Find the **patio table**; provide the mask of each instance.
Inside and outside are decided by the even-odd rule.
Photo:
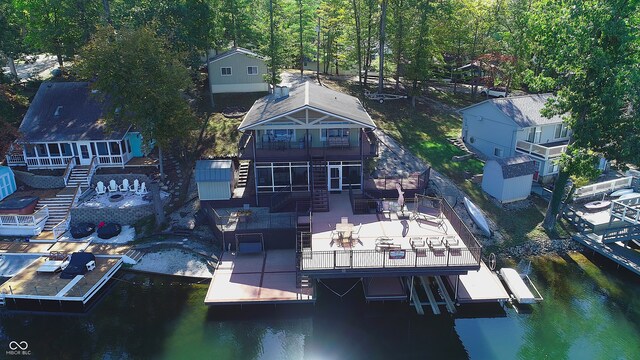
[[[354,225],[351,223],[340,223],[336,224],[336,232],[338,232],[339,236],[342,241],[342,243],[350,243],[351,241],[352,233]]]

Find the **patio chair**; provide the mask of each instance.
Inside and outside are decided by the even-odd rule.
[[[140,187],[139,180],[137,179],[135,179],[132,186],[129,186],[129,191],[136,193],[139,189]]]
[[[118,187],[115,180],[110,180],[109,185],[107,189],[109,193],[116,192],[120,189]]]
[[[359,234],[362,227],[362,223],[359,224],[359,225],[352,230],[351,235],[353,241],[359,241],[360,239]]]
[[[101,195],[105,194],[107,190],[102,181],[98,181],[95,189],[97,194],[100,195]]]
[[[341,217],[341,223],[344,224],[348,224],[349,222],[348,217]]]
[[[119,186],[119,190],[122,192],[124,192],[128,191],[130,186],[129,184],[129,180],[127,179],[123,179],[122,185]]]
[[[148,194],[148,192],[146,188],[146,183],[144,182],[143,181],[139,189],[134,194],[142,196]]]

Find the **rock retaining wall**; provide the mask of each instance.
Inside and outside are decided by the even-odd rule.
[[[149,204],[127,208],[98,208],[80,207],[72,208],[71,213],[71,223],[74,225],[83,222],[87,222],[97,224],[103,221],[117,223],[121,225],[131,225],[143,218],[154,214],[154,209],[153,204]]]
[[[17,181],[28,186],[32,188],[40,189],[65,188],[64,178],[62,176],[36,175],[32,173],[13,169],[13,172]]]

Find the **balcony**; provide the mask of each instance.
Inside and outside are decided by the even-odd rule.
[[[535,144],[527,141],[521,140],[517,140],[516,147],[516,151],[517,151],[531,155],[542,160],[546,160],[557,157],[566,152],[568,140],[556,142],[543,144]]]
[[[292,141],[286,138],[268,140],[266,139],[255,139],[254,133],[246,133],[241,137],[239,146],[238,153],[240,159],[253,159],[259,161],[268,161],[272,160],[289,161],[303,161],[308,160],[313,157],[323,157],[328,160],[359,160],[361,156],[377,156],[378,146],[377,139],[373,133],[369,133],[363,132],[360,137],[360,141],[352,141],[347,137],[330,137],[319,146],[314,146],[303,139],[299,141]],[[255,157],[252,151],[255,145]]]

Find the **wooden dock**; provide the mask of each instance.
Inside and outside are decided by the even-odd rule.
[[[611,243],[603,244],[601,238],[602,237],[592,233],[590,234],[575,234],[572,238],[591,250],[613,261],[617,264],[631,271],[637,275],[640,275],[640,252],[624,246],[619,243]]]

